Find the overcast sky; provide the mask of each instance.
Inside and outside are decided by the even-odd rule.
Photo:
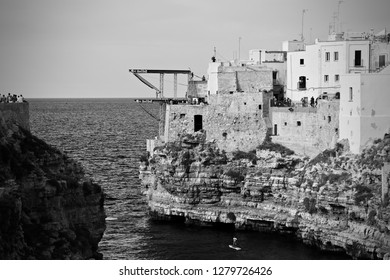
[[[281,50],[282,41],[300,38],[301,29],[302,9],[307,9],[304,20],[304,35],[307,40],[318,38],[326,39],[333,14],[337,11],[338,0],[191,0],[10,0],[0,0],[0,94],[10,93],[23,94],[26,98],[39,97],[127,97],[154,96],[154,91],[148,88],[128,72],[129,68],[190,69],[197,75],[201,76],[206,74],[208,63],[216,46],[219,59],[231,59],[237,54],[239,37],[241,37],[241,58],[248,58],[248,49],[263,48],[270,50]],[[377,32],[385,28],[390,31],[390,0],[345,0],[340,7],[340,14],[344,31],[368,31],[371,27]],[[144,76],[158,86],[159,82],[157,75]],[[166,82],[167,88],[174,77],[167,76]]]

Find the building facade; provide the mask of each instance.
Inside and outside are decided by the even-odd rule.
[[[342,34],[331,34],[328,41],[320,41],[317,39],[313,45],[306,45],[305,50],[289,51],[287,54],[287,81],[286,96],[296,102],[300,102],[304,99],[308,100],[312,97],[317,98],[330,98],[339,96],[342,81],[341,76],[348,73],[370,73],[378,71],[389,64],[390,45],[386,40],[366,37],[362,36],[347,36],[343,37]]]
[[[346,74],[342,76],[343,82],[341,88],[339,127],[340,127],[340,139],[348,139],[350,147],[350,151],[354,153],[359,153],[363,150],[365,146],[371,143],[376,139],[382,139],[386,133],[390,133],[390,67],[385,67],[387,68],[378,73],[362,73]]]
[[[312,45],[307,45],[304,51],[289,52],[287,58],[287,86],[286,93],[287,97],[294,101],[301,101],[302,98],[308,100],[312,97],[316,98],[326,96],[336,96],[340,91],[341,75],[348,73],[365,73],[369,72],[370,60],[370,41],[329,41],[321,42],[316,39],[316,43]]]

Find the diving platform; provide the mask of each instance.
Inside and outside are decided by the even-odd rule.
[[[167,69],[163,70],[159,69],[129,69],[130,74],[131,73],[143,83],[156,92],[156,98],[139,98],[134,101],[141,103],[160,103],[159,122],[159,136],[164,135],[164,128],[166,108],[166,104],[178,104],[187,102],[187,98],[177,98],[177,87],[178,81],[177,77],[179,74],[183,75],[187,75],[188,82],[187,87],[193,73],[189,70],[173,70]],[[174,79],[174,97],[172,98],[164,96],[164,75],[173,73]],[[160,74],[160,83],[159,88],[154,85],[142,76],[144,74]]]
[[[136,101],[134,102],[141,103],[161,103],[174,104],[178,104],[187,103],[187,98],[138,98],[134,100]]]
[[[143,83],[152,89],[156,90],[156,100],[158,97],[163,98],[164,98],[164,75],[167,74],[173,74],[174,76],[174,97],[176,100],[177,96],[177,83],[178,85],[177,76],[178,74],[182,74],[187,75],[188,79],[188,82],[191,78],[191,73],[193,73],[189,70],[174,70],[166,69],[168,70],[148,69],[129,69],[130,74],[131,73],[136,77]],[[159,74],[160,76],[160,87],[158,88],[141,76],[141,74]]]

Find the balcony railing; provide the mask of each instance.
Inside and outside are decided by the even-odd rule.
[[[363,59],[357,60],[354,59],[353,62],[354,67],[364,67],[364,61]]]

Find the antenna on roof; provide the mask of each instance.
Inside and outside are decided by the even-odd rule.
[[[238,59],[240,62],[240,58],[241,46],[241,41],[242,37],[239,37],[238,40]]]
[[[340,7],[341,3],[345,2],[341,0],[339,1],[338,2],[337,18],[338,24],[338,29],[339,27],[338,33],[341,33],[342,31],[342,23],[340,17]]]
[[[340,14],[340,7],[343,2],[345,1],[341,0],[340,0],[338,1],[337,12],[334,12],[333,17],[332,15],[333,20],[333,24],[330,24],[333,28],[333,31],[331,27],[329,27],[329,34],[334,33],[342,33],[342,24]]]
[[[301,38],[302,43],[304,40],[304,30],[303,32],[304,28],[304,15],[306,11],[308,11],[307,9],[303,9],[302,12],[302,23]]]

